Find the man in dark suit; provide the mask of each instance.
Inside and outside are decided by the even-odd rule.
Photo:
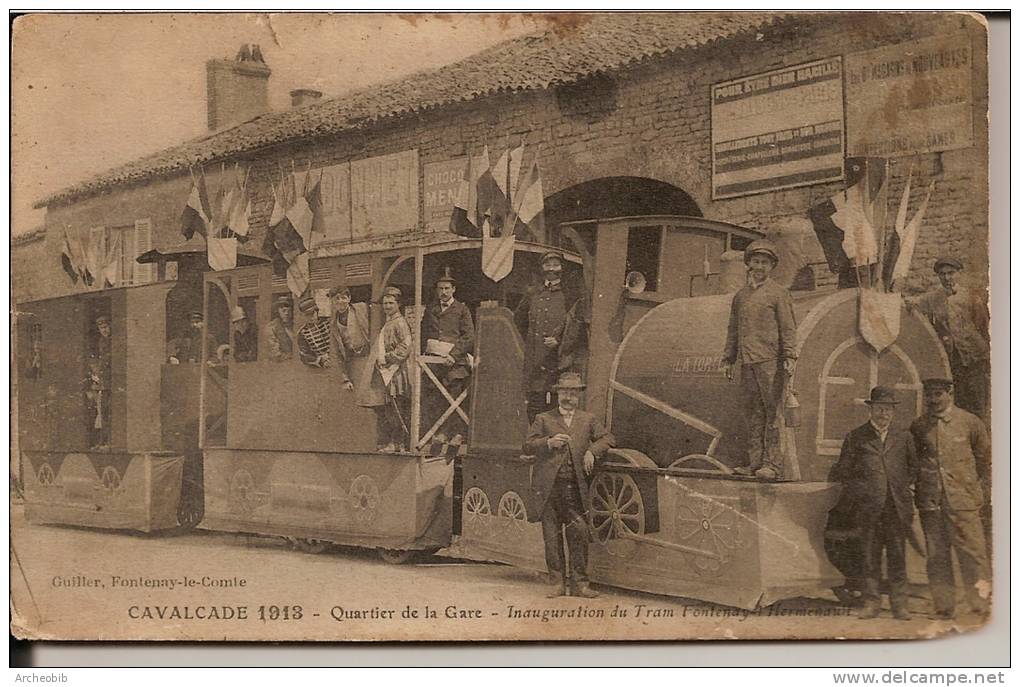
[[[567,372],[561,375],[553,389],[558,395],[558,408],[536,415],[523,448],[526,454],[537,456],[532,475],[532,486],[538,515],[541,519],[547,567],[558,578],[549,597],[572,595],[587,598],[599,596],[588,585],[587,571],[588,529],[587,515],[589,508],[588,481],[597,457],[601,457],[615,443],[613,437],[595,416],[579,408],[581,393],[585,387],[578,373]],[[568,591],[562,530],[566,528],[566,544],[570,560],[570,587]]]
[[[955,578],[952,560],[954,553],[958,563],[965,597],[971,612],[987,614],[990,594],[991,574],[982,513],[990,505],[990,442],[985,423],[975,415],[954,405],[953,380],[936,378],[923,380],[925,413],[910,426],[918,455],[915,497],[928,549],[927,570],[936,617],[953,618],[956,608]]]
[[[584,349],[587,345],[587,310],[582,291],[562,279],[563,255],[560,251],[549,251],[541,257],[542,283],[531,286],[514,311],[515,323],[525,342],[524,369],[524,382],[526,386],[528,419],[532,421],[538,413],[555,408],[552,396],[552,387],[561,372],[581,370],[583,366]]]
[[[452,345],[448,352],[442,354],[444,369],[437,376],[452,397],[456,400],[466,387],[471,374],[468,357],[474,351],[475,333],[472,316],[467,305],[454,299],[457,284],[447,268],[435,284],[437,300],[427,306],[422,322],[421,337],[425,351],[438,343],[442,349]],[[449,406],[447,401],[433,384],[426,382],[427,417],[429,426],[437,420]],[[435,436],[436,440],[442,442],[448,437],[463,433],[466,429],[461,417],[455,411],[444,423]],[[466,400],[460,407],[467,408]]]
[[[866,620],[878,617],[881,607],[879,584],[882,577],[882,555],[885,551],[891,611],[896,619],[909,620],[911,616],[907,608],[905,552],[906,537],[912,537],[913,508],[910,491],[915,460],[914,445],[908,432],[890,427],[898,401],[894,389],[878,386],[872,389],[868,403],[870,410],[870,421],[852,430],[845,438],[839,459],[830,473],[830,479],[843,485],[839,500],[830,515],[829,525],[839,521],[850,533],[858,545],[860,584],[864,597],[859,617]]]

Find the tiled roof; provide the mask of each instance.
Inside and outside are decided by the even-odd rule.
[[[494,93],[533,90],[574,81],[596,73],[616,70],[650,58],[703,45],[772,23],[779,14],[734,12],[704,13],[657,13],[562,15],[547,32],[511,39],[458,62],[431,71],[419,73],[295,109],[266,113],[243,123],[133,161],[62,190],[39,202],[36,207],[91,195],[119,185],[177,172],[191,165],[218,161],[271,145],[353,129],[387,117],[485,97]]]

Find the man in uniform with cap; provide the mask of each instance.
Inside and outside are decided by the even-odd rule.
[[[727,378],[733,379],[733,366],[739,362],[741,366],[740,379],[747,421],[749,426],[748,440],[749,465],[736,468],[738,474],[755,476],[766,481],[783,477],[783,460],[779,448],[779,412],[788,381],[792,377],[796,360],[796,325],[789,291],[769,278],[779,259],[775,246],[770,241],[758,240],[749,244],[745,251],[744,260],[748,268],[748,283],[735,294],[732,301],[723,361]]]
[[[581,392],[586,388],[579,373],[567,372],[560,375],[553,389],[557,394],[558,408],[537,414],[532,423],[524,447],[524,454],[537,457],[531,474],[537,516],[541,519],[547,567],[556,578],[550,596],[572,595],[591,599],[599,595],[588,586],[587,569],[589,496],[588,481],[597,459],[616,443],[614,438],[594,415],[580,409]],[[570,577],[568,582],[562,531],[566,529],[566,546],[570,561]]]
[[[337,368],[342,385],[348,390],[354,390],[347,368],[347,358],[331,329],[329,313],[322,315],[313,295],[307,294],[299,302],[299,311],[310,319],[302,325],[297,334],[297,343],[300,360],[308,366],[322,369]]]
[[[237,362],[250,362],[257,359],[257,338],[255,334],[255,329],[242,306],[237,305],[232,308],[231,315],[231,321],[234,337],[234,348],[232,354],[233,360]]]
[[[294,341],[293,318],[293,309],[290,297],[281,294],[274,302],[275,317],[265,326],[265,337],[269,354],[269,359],[275,362],[290,360],[293,356]]]
[[[587,333],[578,331],[576,327],[567,328],[571,313],[583,306],[583,293],[562,281],[563,254],[559,251],[548,251],[541,257],[542,283],[530,287],[514,312],[515,322],[525,341],[524,374],[527,397],[527,414],[530,422],[540,412],[553,408],[552,388],[560,372],[579,369],[580,361],[576,359],[587,338]]]
[[[959,566],[966,600],[972,612],[987,613],[991,577],[985,531],[980,513],[990,502],[990,441],[985,423],[975,415],[954,405],[951,380],[934,378],[923,380],[925,412],[910,427],[918,457],[915,496],[927,545],[927,569],[935,614],[940,618],[954,617],[956,600],[952,556],[954,552]]]
[[[96,334],[88,360],[89,376],[87,381],[86,396],[89,402],[91,423],[90,421],[91,447],[96,448],[108,446],[111,438],[110,423],[112,418],[110,392],[112,388],[112,355],[111,351],[112,329],[110,316],[102,314],[95,318]]]
[[[189,311],[188,317],[189,325],[186,333],[171,340],[169,346],[170,351],[168,361],[172,364],[201,362],[203,340],[205,340],[207,349],[205,358],[210,361],[215,360],[217,353],[217,342],[205,329],[203,312],[196,308]]]
[[[435,283],[437,300],[427,306],[422,322],[421,337],[423,344],[423,352],[429,353],[431,349],[449,349],[446,353],[432,352],[443,358],[444,370],[437,375],[452,398],[457,399],[466,387],[471,373],[467,357],[474,351],[475,332],[471,312],[467,305],[455,299],[456,283],[448,267]],[[441,416],[448,406],[445,398],[434,385],[428,383],[425,398],[427,406],[427,429]],[[434,436],[438,442],[445,441],[447,437],[463,433],[466,429],[463,421],[455,411]],[[460,406],[466,408],[466,402]]]
[[[912,536],[913,508],[911,490],[913,472],[916,461],[913,441],[908,431],[891,427],[897,401],[894,389],[876,385],[866,401],[870,410],[870,420],[849,433],[844,440],[839,458],[830,473],[830,481],[842,484],[839,500],[830,513],[826,539],[833,538],[832,528],[835,524],[846,539],[854,540],[857,560],[851,561],[861,579],[848,579],[848,588],[862,591],[864,604],[859,617],[866,620],[878,617],[881,606],[879,584],[882,578],[882,557],[885,553],[891,610],[895,619],[910,620],[910,614],[907,608],[905,552],[905,539]]]
[[[930,321],[943,344],[949,359],[955,390],[955,404],[988,421],[989,416],[990,374],[990,359],[988,311],[984,300],[959,283],[958,278],[963,266],[958,259],[942,257],[935,262],[934,269],[940,281],[940,286],[914,299],[908,299],[908,303],[918,308]]]

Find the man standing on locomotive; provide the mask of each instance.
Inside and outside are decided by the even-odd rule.
[[[991,575],[981,512],[990,505],[990,441],[985,424],[980,418],[954,405],[951,379],[927,379],[923,381],[925,412],[910,426],[918,456],[915,496],[927,545],[927,570],[935,614],[941,618],[952,618],[955,613],[955,594],[953,552],[959,565],[965,596],[971,611],[981,614],[987,614]]]
[[[576,313],[583,300],[583,293],[562,282],[563,254],[558,251],[545,252],[541,259],[543,283],[531,287],[516,308],[514,315],[515,322],[525,341],[524,370],[527,398],[527,412],[529,421],[533,421],[537,414],[555,407],[552,399],[553,387],[559,373],[578,368],[577,354],[587,338],[583,327],[568,327],[571,312]]]
[[[474,349],[475,332],[471,313],[467,305],[455,299],[456,282],[447,268],[435,283],[437,300],[426,308],[422,323],[421,336],[426,353],[443,357],[445,370],[437,376],[453,399],[457,399],[466,387],[471,373],[468,363],[468,356]],[[426,417],[429,425],[435,422],[448,407],[439,389],[430,385],[424,397],[427,405]],[[444,442],[447,437],[462,434],[466,431],[463,421],[457,413],[453,413],[435,435],[435,441]]]
[[[310,319],[298,330],[297,341],[300,360],[308,366],[323,369],[336,368],[342,385],[349,391],[354,388],[346,368],[347,358],[342,347],[333,335],[330,324],[330,316],[321,314],[313,295],[307,294],[299,302],[299,310]]]
[[[839,500],[830,513],[828,530],[836,523],[856,547],[854,563],[862,580],[847,579],[849,588],[862,587],[864,606],[858,616],[864,620],[878,617],[881,607],[879,584],[882,578],[882,556],[885,552],[891,611],[896,620],[909,620],[911,616],[907,608],[905,549],[906,537],[912,537],[913,508],[911,490],[915,458],[914,445],[910,434],[904,430],[890,429],[895,409],[899,402],[893,389],[876,385],[865,402],[870,408],[870,420],[849,433],[844,440],[839,459],[830,472],[829,480],[842,485]]]
[[[279,296],[273,304],[277,315],[266,325],[265,336],[268,347],[270,360],[277,362],[289,360],[293,357],[294,340],[293,321],[293,310],[291,301],[288,296]]]
[[[779,445],[779,413],[787,385],[794,372],[796,357],[796,328],[791,297],[789,291],[769,278],[779,260],[776,247],[770,241],[756,240],[746,247],[744,258],[749,274],[747,283],[733,298],[723,359],[726,377],[732,381],[734,364],[740,361],[740,379],[749,431],[748,442],[749,464],[735,469],[738,475],[752,475],[764,480],[775,480],[783,477],[783,460]]]
[[[597,459],[616,443],[614,438],[594,415],[579,408],[581,392],[586,388],[579,373],[562,373],[553,389],[558,395],[558,408],[538,414],[532,423],[524,447],[524,453],[537,456],[532,479],[537,514],[541,519],[546,562],[551,573],[559,578],[553,585],[550,597],[573,595],[591,599],[599,595],[588,586],[587,570],[589,493],[588,480]],[[569,587],[565,562],[565,553],[569,554],[570,566]],[[563,528],[566,532],[566,553],[563,541]]]

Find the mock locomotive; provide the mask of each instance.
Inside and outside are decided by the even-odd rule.
[[[23,304],[18,315],[19,424],[28,521],[148,531],[188,526],[286,537],[306,551],[321,551],[330,543],[377,549],[387,561],[402,562],[423,551],[545,569],[541,532],[533,517],[531,469],[521,455],[527,426],[523,339],[511,313],[537,272],[539,257],[552,246],[517,241],[510,275],[495,283],[480,273],[481,240],[434,236],[414,244],[312,259],[309,291],[322,295],[342,284],[365,309],[372,342],[385,323],[379,300],[390,286],[402,291],[413,340],[408,361],[411,401],[401,418],[408,441],[405,451],[380,453],[374,414],[357,399],[369,355],[355,355],[345,364],[356,389],[346,388],[336,368],[309,366],[297,354],[278,360],[267,337],[280,300],[290,298],[287,282],[254,257],[232,271],[204,272],[181,256],[149,255],[162,272],[171,256],[180,263],[179,279]],[[859,422],[862,401],[876,382],[901,389],[920,409],[920,379],[949,373],[941,343],[923,318],[904,309],[899,339],[879,355],[857,333],[857,290],[814,288],[793,292],[800,360],[792,383],[802,417],[781,436],[788,469],[779,482],[767,483],[732,471],[746,458],[746,426],[720,364],[733,288],[726,266],[759,233],[721,222],[676,216],[639,219],[642,227],[658,226],[660,252],[651,275],[635,270],[626,232],[604,231],[566,245],[589,251],[566,251],[565,278],[583,286],[589,304],[583,368],[588,382],[587,406],[610,426],[619,444],[597,467],[590,488],[591,577],[594,582],[745,607],[824,593],[841,579],[822,551],[822,528],[837,491],[826,479],[844,433]],[[434,280],[447,270],[459,275],[457,297],[470,307],[476,327],[470,384],[461,394],[442,394],[437,355],[421,346],[420,316]],[[106,445],[94,443],[96,424],[105,422],[82,387],[98,343],[95,321],[102,314],[112,322]],[[424,411],[424,394],[442,395],[444,417],[459,416],[468,428],[465,443],[436,446],[436,419]],[[260,334],[251,359],[229,355],[240,343],[231,321],[238,307]],[[171,355],[191,312],[198,312],[202,329],[189,359]],[[294,330],[308,319],[290,299]]]

